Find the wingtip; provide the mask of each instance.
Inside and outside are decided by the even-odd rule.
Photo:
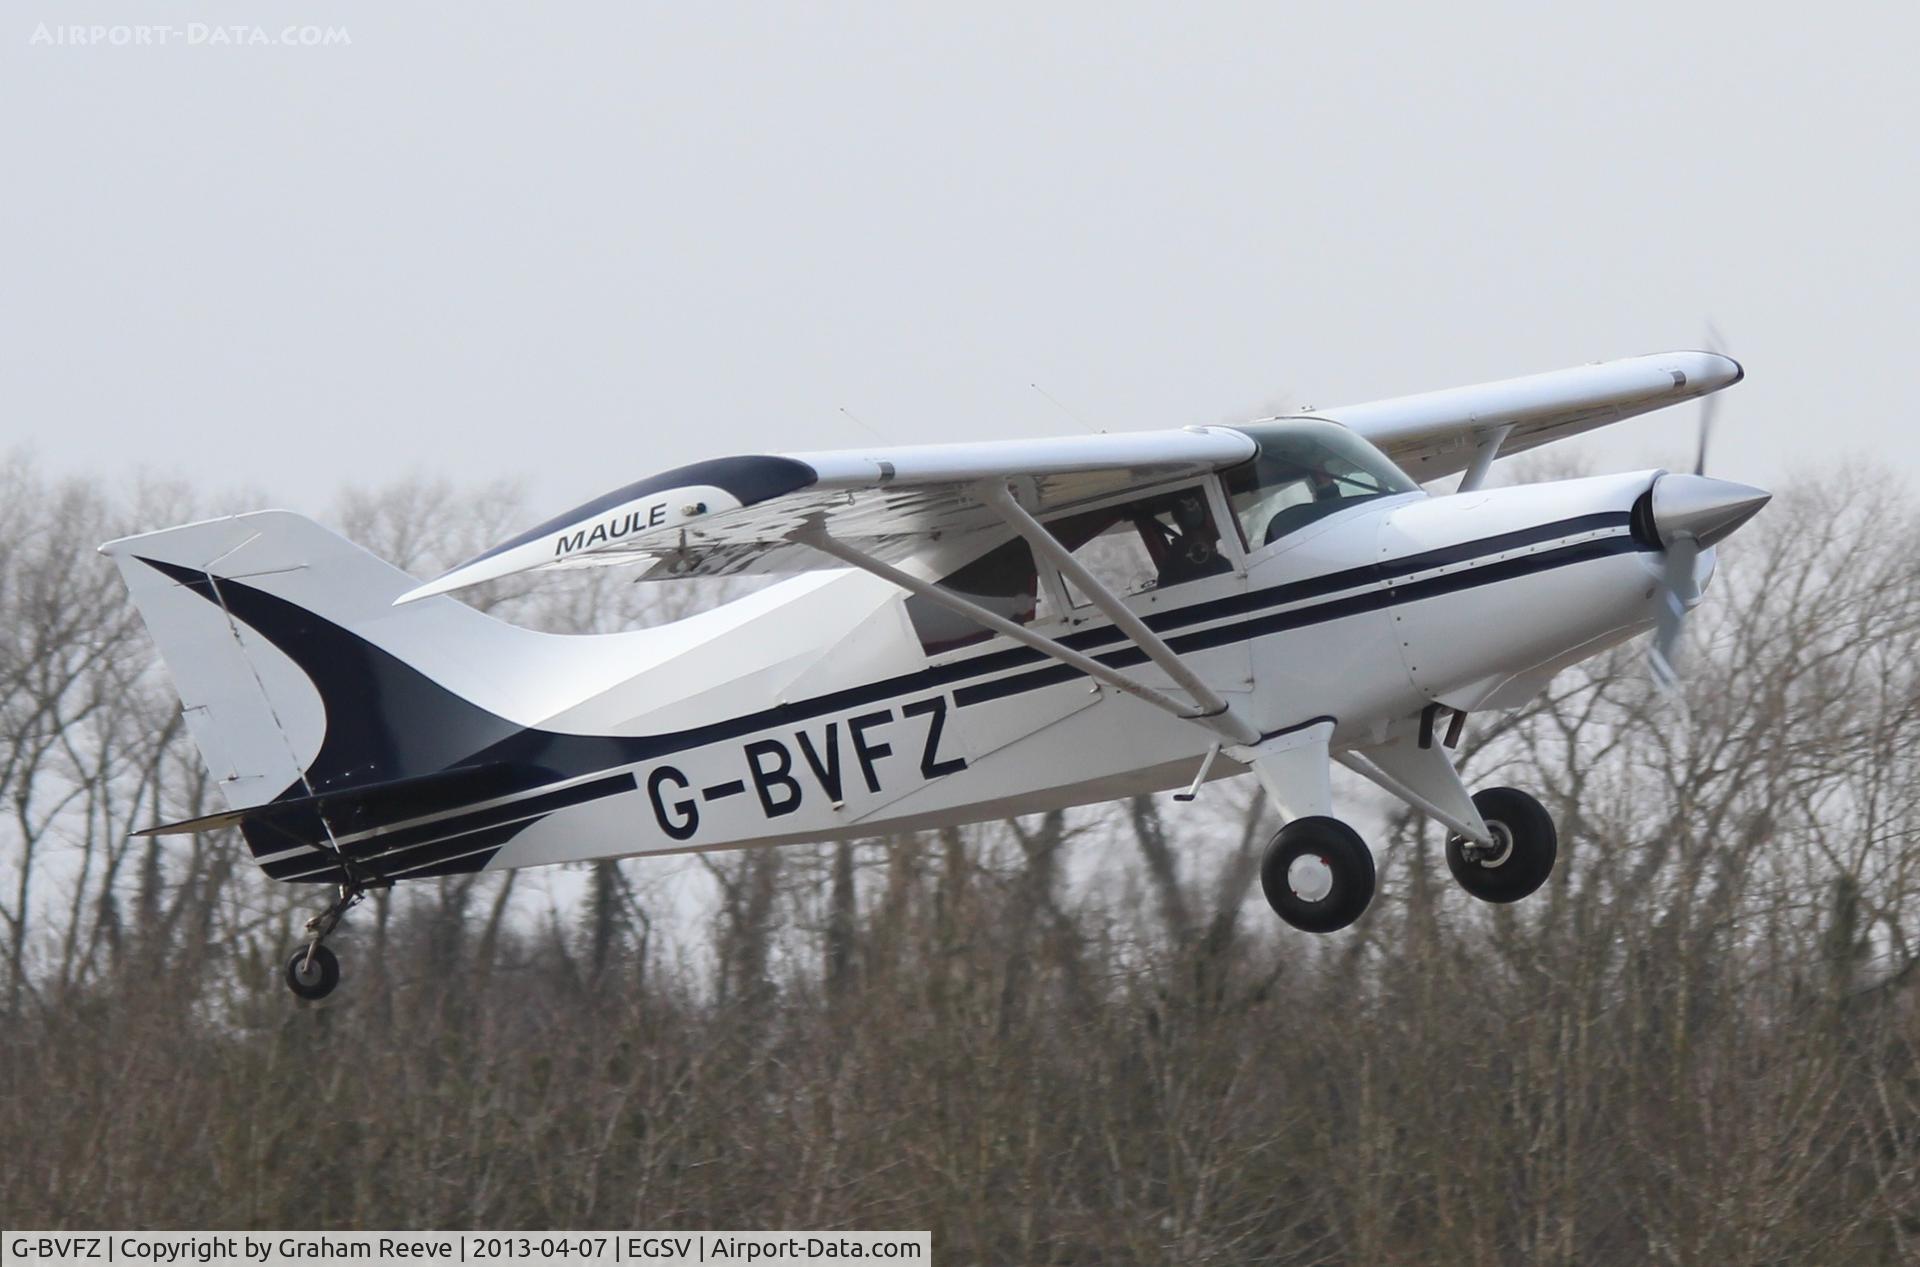
[[[1708,359],[1713,371],[1705,377],[1704,391],[1709,392],[1718,391],[1735,385],[1744,380],[1746,373],[1745,367],[1740,361],[1724,352],[1711,348],[1691,349],[1691,355]]]

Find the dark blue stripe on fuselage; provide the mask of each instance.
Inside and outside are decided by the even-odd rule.
[[[1307,600],[1350,589],[1396,579],[1582,533],[1629,526],[1629,511],[1596,513],[1351,568],[1145,616],[1143,621],[1156,633]],[[1060,640],[1077,651],[1124,641],[1125,634],[1110,625]],[[1029,659],[1045,659],[1044,653],[1028,651]]]
[[[1637,552],[1643,548],[1630,537],[1616,535],[1389,588],[1373,589],[1306,607],[1170,638],[1167,643],[1178,654],[1241,642],[1388,607],[1507,580],[1597,558]],[[1057,662],[1039,669],[957,689],[954,693],[955,704],[962,707],[996,700],[1084,676],[1079,671]],[[1136,646],[1098,655],[1094,658],[1116,669],[1144,664],[1150,658]],[[1390,579],[1467,560],[1459,557],[1392,572]],[[1512,544],[1482,554],[1518,548]]]
[[[360,859],[418,843],[429,843],[455,833],[474,830],[480,827],[507,823],[635,790],[638,784],[632,774],[625,772],[494,806],[452,819],[442,819],[377,836],[358,839],[342,847],[349,858]]]
[[[612,768],[906,696],[944,689],[953,684],[1029,665],[1045,664],[1038,672],[1018,676],[1021,685],[1000,690],[993,699],[1082,676],[1038,650],[1017,645],[670,734],[629,737],[554,736],[610,746],[624,756],[592,768]],[[1301,601],[1355,587],[1380,583],[1576,534],[1627,526],[1627,512],[1607,512],[1579,517],[1152,614],[1144,622],[1159,633]],[[1445,592],[1557,566],[1558,550],[1507,562],[1521,567],[1494,576],[1484,568],[1394,589],[1371,591],[1341,601],[1355,606],[1316,616],[1327,604],[1270,618],[1168,638],[1175,651],[1199,650],[1402,601]],[[1109,625],[1062,636],[1063,645],[1084,651],[1127,641],[1123,633]],[[477,756],[483,760],[534,759],[552,763],[551,755],[516,752],[518,735]],[[1145,663],[1147,656],[1129,642],[1123,648],[1094,657],[1116,668]],[[1631,537],[1619,536],[1588,543],[1610,554],[1641,549]],[[1002,685],[996,682],[955,691],[956,703],[979,702],[959,698]]]
[[[356,839],[340,846],[340,854],[374,874],[385,874],[478,849],[485,841],[472,835],[488,828],[510,829],[497,837],[501,843],[531,824],[525,820],[541,818],[559,810],[635,790],[639,787],[633,774],[624,772],[461,814]],[[334,861],[331,849],[267,861],[262,867],[274,878],[294,878]]]

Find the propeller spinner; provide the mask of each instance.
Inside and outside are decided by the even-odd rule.
[[[1743,484],[1699,475],[1669,474],[1659,477],[1653,484],[1651,510],[1656,534],[1665,550],[1664,599],[1657,616],[1650,663],[1655,682],[1665,691],[1672,691],[1678,683],[1677,656],[1685,615],[1701,596],[1696,570],[1699,554],[1718,543],[1755,515],[1771,498],[1771,492]]]

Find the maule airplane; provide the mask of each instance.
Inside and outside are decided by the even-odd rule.
[[[1555,863],[1556,828],[1536,799],[1512,788],[1467,793],[1448,753],[1470,711],[1519,708],[1564,667],[1655,628],[1655,676],[1669,678],[1680,623],[1714,570],[1714,545],[1759,510],[1769,494],[1726,481],[1656,470],[1503,488],[1483,487],[1493,459],[1715,391],[1743,376],[1736,362],[1711,352],[1677,352],[1235,426],[709,460],[642,480],[541,524],[424,585],[296,514],[266,510],[107,543],[183,698],[187,723],[230,809],[152,833],[238,828],[270,877],[338,886],[286,969],[297,995],[323,997],[340,975],[324,940],[365,891],[403,880],[614,857],[868,836],[1091,803],[1253,772],[1285,819],[1262,862],[1264,895],[1289,925],[1324,934],[1359,918],[1376,888],[1373,858],[1358,832],[1334,815],[1328,773],[1336,760],[1445,826],[1451,873],[1476,898],[1509,903],[1538,889]],[[661,628],[592,636],[549,635],[500,623],[449,596],[463,587],[530,570],[622,564],[644,581],[763,572],[797,576]],[[1430,496],[1417,482],[1465,473],[1455,493]]]

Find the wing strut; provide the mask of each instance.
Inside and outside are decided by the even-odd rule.
[[[1503,443],[1514,428],[1510,423],[1479,433],[1476,448],[1469,467],[1455,491],[1460,492],[1474,491],[1481,487]]]
[[[977,494],[1026,540],[1037,555],[1043,556],[1064,574],[1146,655],[1195,698],[1204,710],[1198,718],[1222,718],[1226,724],[1214,727],[1240,744],[1259,743],[1259,731],[1231,713],[1229,704],[1190,668],[1172,649],[1017,502],[1002,482],[990,481],[978,487]]]
[[[1194,693],[1204,711],[1198,713],[1184,703],[1054,639],[1028,629],[937,584],[912,575],[868,555],[830,536],[816,522],[792,535],[792,539],[877,576],[909,592],[927,598],[1001,634],[1049,656],[1105,684],[1143,700],[1176,717],[1206,726],[1233,744],[1258,743],[1259,735],[1252,727],[1226,709],[1226,704],[1210,690]],[[1181,665],[1187,677],[1193,676]]]

